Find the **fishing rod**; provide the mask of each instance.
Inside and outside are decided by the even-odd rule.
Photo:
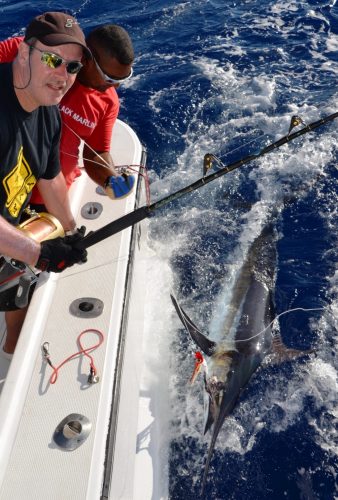
[[[171,202],[180,198],[186,194],[194,191],[216,179],[236,169],[245,164],[257,159],[291,141],[337,118],[338,111],[306,126],[299,116],[292,116],[288,134],[277,141],[268,145],[257,153],[245,157],[237,161],[226,166],[213,154],[208,153],[204,156],[203,177],[191,184],[151,204],[140,207],[118,219],[90,233],[73,246],[80,249],[86,249],[115,234],[151,216],[155,211]],[[29,292],[31,287],[37,280],[39,274],[23,263],[8,263],[4,257],[0,257],[0,269],[3,279],[0,283],[0,289],[5,290],[13,286],[18,285],[18,291],[16,299],[16,305],[21,308],[26,306],[28,302]],[[209,175],[205,175],[211,167],[214,161],[223,168]],[[305,127],[291,134],[291,129],[303,123]],[[58,231],[57,224],[49,222],[54,230]],[[48,213],[43,215],[48,221],[51,216]]]
[[[302,119],[298,116],[292,116],[289,130],[287,135],[265,147],[257,153],[249,155],[228,165],[224,166],[213,154],[207,153],[204,157],[204,176],[193,183],[151,204],[140,207],[116,220],[109,223],[101,228],[90,233],[77,243],[76,247],[80,249],[85,249],[151,216],[156,210],[200,188],[218,178],[244,165],[265,155],[303,135],[337,118],[338,111],[319,120],[306,125]],[[223,166],[217,171],[207,176],[205,174],[211,167],[213,159]],[[304,128],[290,134],[292,129],[301,124],[305,124]]]

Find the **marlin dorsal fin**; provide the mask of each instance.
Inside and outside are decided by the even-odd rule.
[[[302,350],[287,348],[283,342],[280,334],[274,334],[272,341],[272,360],[274,361],[281,362],[293,359],[313,353],[316,350],[312,349],[306,350]]]
[[[190,335],[192,339],[197,345],[206,355],[210,357],[213,353],[215,349],[216,343],[207,338],[198,328],[192,321],[189,317],[181,307],[173,295],[171,295],[171,299],[178,315],[182,322],[184,326]]]

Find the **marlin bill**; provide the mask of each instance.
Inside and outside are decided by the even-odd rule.
[[[191,338],[202,352],[196,354],[196,366],[191,382],[203,369],[205,395],[207,399],[204,434],[212,428],[212,435],[204,470],[200,495],[204,493],[209,467],[216,440],[225,419],[233,410],[252,376],[263,362],[281,362],[312,353],[311,349],[304,351],[286,348],[279,334],[273,328],[275,318],[274,295],[277,263],[276,246],[277,237],[273,225],[269,223],[252,243],[234,284],[230,301],[218,336],[220,340],[216,342],[204,335],[180,306],[175,298],[171,297],[178,315]]]

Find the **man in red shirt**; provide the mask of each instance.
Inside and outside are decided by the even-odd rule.
[[[88,175],[98,184],[103,187],[111,198],[118,198],[129,193],[134,185],[134,176],[118,176],[114,168],[114,163],[109,151],[113,126],[119,113],[119,101],[116,88],[132,76],[132,64],[134,60],[134,53],[132,43],[128,34],[122,27],[110,24],[97,27],[90,32],[86,39],[86,43],[92,52],[93,58],[85,61],[73,86],[61,101],[59,107],[63,124],[60,147],[60,159],[63,173],[68,187],[81,172],[78,167],[80,154],[79,149],[81,138],[84,142],[83,155],[83,164]],[[14,37],[0,43],[0,62],[11,62],[17,54],[18,45],[22,42],[22,37]],[[36,188],[32,193],[31,204],[39,205],[44,202]]]

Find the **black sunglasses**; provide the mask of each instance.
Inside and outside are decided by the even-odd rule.
[[[48,51],[42,50],[34,46],[29,45],[30,49],[38,50],[41,54],[41,62],[50,68],[55,69],[64,64],[65,64],[67,72],[70,74],[76,74],[80,71],[83,66],[80,61],[67,61],[60,56],[54,53]]]

